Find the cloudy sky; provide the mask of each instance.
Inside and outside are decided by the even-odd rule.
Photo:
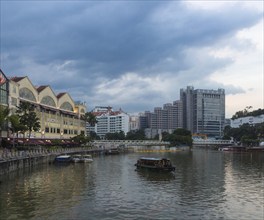
[[[55,92],[68,92],[75,101],[79,100],[87,103],[88,111],[97,106],[112,106],[115,110],[120,108],[129,113],[143,112],[147,110],[152,111],[154,107],[178,100],[180,89],[190,85],[197,89],[213,89],[224,88],[226,92],[226,117],[230,117],[237,111],[242,110],[247,106],[252,106],[254,110],[260,108],[264,108],[263,93],[264,80],[263,69],[263,1],[141,1],[46,1],[0,1],[0,13],[0,50],[1,54],[0,65],[2,70],[8,77],[15,76],[28,76],[34,85],[50,85]]]

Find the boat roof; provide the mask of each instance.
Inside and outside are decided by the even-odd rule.
[[[69,155],[61,155],[57,156],[57,158],[68,158],[72,156]]]
[[[161,158],[147,157],[142,157],[139,159],[144,160],[152,160],[156,161],[163,160],[170,160],[166,158]]]

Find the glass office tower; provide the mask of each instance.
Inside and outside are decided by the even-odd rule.
[[[183,103],[183,122],[184,128],[188,129],[193,133],[203,134],[207,134],[208,136],[221,137],[223,132],[225,121],[225,93],[224,89],[212,90],[200,89],[196,89],[196,91],[193,87],[189,86],[185,89],[181,89],[180,92],[181,100]]]

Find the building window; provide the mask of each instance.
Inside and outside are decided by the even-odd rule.
[[[22,98],[36,102],[36,99],[33,93],[27,88],[21,88],[19,91],[19,96]]]
[[[47,105],[51,106],[56,107],[56,105],[53,99],[53,98],[50,97],[50,96],[46,96],[42,98],[41,103]]]
[[[13,86],[13,93],[16,94],[17,93],[16,86]]]
[[[60,107],[62,109],[70,111],[73,111],[73,109],[72,105],[68,102],[64,102]]]
[[[13,106],[17,106],[17,99],[13,97],[11,97],[11,103]]]
[[[0,103],[3,104],[7,104],[8,103],[7,90],[7,83],[6,83],[0,86]]]

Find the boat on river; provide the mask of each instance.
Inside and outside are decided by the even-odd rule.
[[[159,171],[175,171],[175,166],[173,166],[170,160],[166,158],[156,158],[144,157],[140,157],[142,158],[138,159],[136,164],[134,165],[138,168],[136,169],[145,169]]]
[[[54,161],[57,162],[63,162],[63,163],[67,162],[71,162],[72,161],[72,157],[69,155],[59,155],[58,157],[57,155]]]
[[[111,148],[113,149],[109,149],[105,151],[105,155],[112,155],[119,154],[120,153],[118,149],[116,148]]]
[[[93,159],[91,155],[90,154],[86,154],[82,156],[81,161],[81,162],[88,163],[93,162]]]
[[[79,154],[75,154],[73,155],[72,156],[72,162],[77,163],[86,163],[93,162],[92,156],[89,154],[85,154],[83,155]]]
[[[77,163],[81,162],[82,157],[83,156],[79,154],[76,154],[72,155],[72,162]]]

